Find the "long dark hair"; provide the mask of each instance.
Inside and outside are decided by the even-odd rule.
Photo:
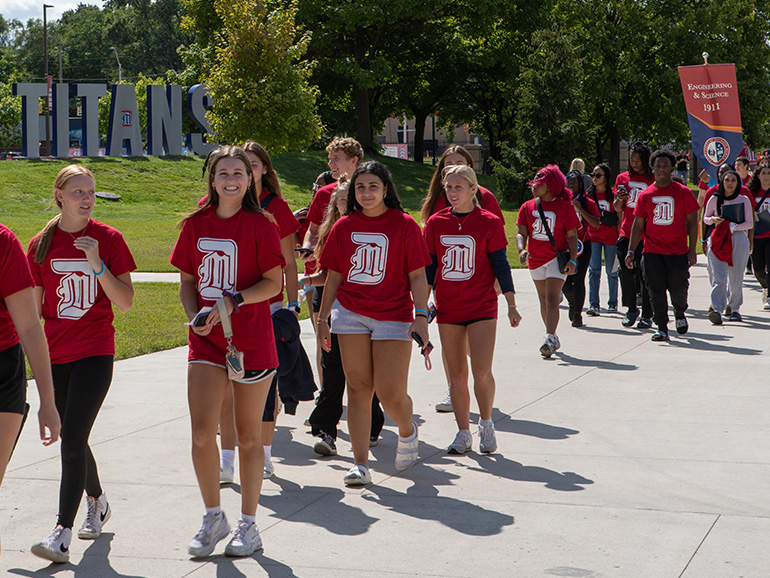
[[[266,171],[261,177],[261,181],[262,189],[273,193],[279,197],[283,198],[282,192],[276,172],[273,167],[271,159],[267,151],[262,144],[252,141],[246,141],[242,147],[245,152],[250,152],[257,156],[265,167]]]
[[[611,206],[614,201],[614,195],[612,191],[612,172],[610,167],[605,164],[599,164],[595,166],[601,170],[605,177],[605,193],[604,191],[605,198]],[[592,178],[592,184],[587,193],[593,196],[598,192]]]
[[[358,177],[363,174],[372,174],[381,180],[385,189],[384,202],[386,207],[400,210],[401,212],[405,212],[403,208],[390,172],[384,165],[376,161],[368,161],[358,165],[351,179],[349,187],[345,215],[351,215],[354,211],[363,209],[355,197],[355,188]]]
[[[758,193],[761,189],[761,185],[759,177],[760,173],[763,168],[768,168],[770,171],[770,166],[762,165],[757,168],[753,173],[750,181],[748,185],[750,192],[754,194]]]
[[[261,214],[270,220],[274,220],[269,214],[262,210],[257,196],[249,158],[241,147],[226,145],[211,152],[207,158],[204,169],[208,169],[208,194],[206,200],[197,210],[183,218],[179,223],[179,228],[188,219],[206,210],[210,207],[218,207],[219,201],[218,194],[214,186],[214,179],[218,162],[225,158],[235,158],[242,162],[250,179],[248,187],[243,197],[241,207],[245,212]]]
[[[631,155],[635,153],[640,155],[644,174],[648,178],[652,178],[653,176],[650,164],[650,158],[652,153],[649,147],[643,141],[636,141],[631,146],[629,152],[629,161]],[[628,169],[629,174],[635,174],[629,162]]]
[[[423,225],[433,213],[438,199],[445,196],[445,190],[443,182],[446,159],[450,154],[461,154],[471,168],[474,168],[473,160],[469,152],[463,147],[459,145],[449,145],[442,154],[432,177],[427,194],[421,207],[421,220]],[[476,195],[479,207],[481,204],[481,193],[480,188],[477,188]]]

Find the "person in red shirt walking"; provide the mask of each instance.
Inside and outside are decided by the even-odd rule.
[[[578,239],[577,230],[580,224],[571,200],[571,193],[566,187],[566,178],[556,165],[548,165],[539,171],[529,184],[532,188],[534,198],[525,202],[519,210],[517,221],[518,228],[517,243],[521,264],[527,264],[536,287],[540,304],[541,316],[546,328],[546,338],[539,351],[544,358],[550,358],[560,347],[560,342],[556,334],[559,318],[559,298],[566,276],[574,273],[577,266]],[[569,250],[569,260],[564,271],[560,270],[556,253]]]
[[[418,429],[414,422],[412,401],[407,392],[409,360],[411,353],[411,335],[417,334],[424,344],[428,344],[427,302],[429,290],[424,272],[430,257],[418,225],[402,208],[389,171],[381,163],[370,161],[359,166],[351,178],[346,215],[336,222],[326,240],[320,263],[328,272],[318,320],[318,336],[327,352],[331,347],[331,337],[327,317],[331,314],[331,329],[338,337],[348,389],[348,423],[355,464],[344,478],[346,485],[362,485],[371,483],[368,461],[372,397],[376,393],[386,413],[398,426],[399,437],[395,463],[396,470],[407,469],[416,462],[418,455]]]
[[[188,339],[188,396],[192,433],[192,459],[205,508],[202,524],[187,550],[192,557],[208,557],[219,542],[228,535],[230,528],[220,504],[220,463],[216,437],[225,390],[230,386],[228,367],[230,346],[242,354],[243,375],[232,379],[236,431],[238,439],[241,493],[241,516],[224,553],[230,556],[249,556],[263,546],[256,523],[256,514],[263,478],[264,454],[261,431],[262,417],[272,378],[279,364],[268,300],[280,292],[282,271],[284,264],[278,229],[270,216],[261,209],[249,158],[240,147],[223,146],[211,156],[209,165],[208,198],[205,204],[182,221],[180,235],[170,257],[171,263],[180,270],[180,300],[190,324]],[[226,338],[219,311],[220,303],[231,323],[232,337]]]
[[[62,423],[61,461],[62,465],[57,526],[48,538],[32,546],[34,555],[59,563],[68,561],[72,527],[85,489],[87,496],[87,515],[77,535],[82,539],[96,539],[101,535],[102,527],[110,519],[111,511],[99,479],[96,462],[88,443],[92,427],[111,384],[115,349],[112,305],[125,312],[132,307],[134,292],[130,275],[137,267],[120,231],[90,218],[95,202],[95,182],[92,173],[81,165],[69,165],[59,172],[54,183],[54,199],[61,210],[30,243],[27,256],[35,286],[34,291],[38,307],[45,322],[44,328],[51,357],[55,399]]]
[[[445,168],[443,182],[451,207],[440,211],[429,218],[423,231],[433,263],[427,268],[428,284],[434,286],[437,306],[437,319],[455,416],[459,431],[449,449],[449,453],[462,454],[470,450],[472,443],[469,418],[470,402],[466,353],[470,352],[475,394],[479,409],[479,450],[484,453],[494,452],[498,448],[491,416],[494,402],[495,382],[492,372],[496,332],[498,303],[495,280],[499,283],[508,305],[508,318],[512,327],[517,327],[522,319],[516,307],[515,292],[506,253],[507,242],[502,222],[490,212],[479,207],[475,196],[478,185],[475,173],[469,166],[458,165]]]
[[[671,151],[660,149],[651,154],[650,160],[655,182],[639,195],[634,212],[634,221],[625,262],[626,268],[633,269],[635,265],[635,249],[644,236],[644,246],[641,263],[653,310],[653,320],[658,328],[651,339],[655,341],[668,341],[668,301],[666,291],[670,294],[675,316],[675,328],[680,335],[688,332],[688,323],[685,315],[689,282],[689,267],[697,262],[696,249],[698,238],[698,224],[697,215],[700,208],[690,189],[672,179],[676,159]]]

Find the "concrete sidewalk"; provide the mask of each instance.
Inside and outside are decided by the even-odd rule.
[[[0,491],[1,570],[9,576],[111,577],[304,577],[315,578],[403,576],[437,577],[544,576],[647,578],[770,577],[770,455],[768,334],[770,313],[761,311],[759,285],[747,278],[742,322],[713,327],[706,318],[709,291],[704,263],[692,268],[690,332],[665,344],[650,342],[651,331],[622,328],[618,314],[586,319],[586,328],[571,329],[562,308],[561,351],[549,361],[537,354],[544,333],[534,288],[527,271],[514,271],[523,323],[516,331],[500,322],[494,369],[497,382],[495,418],[499,450],[488,457],[475,451],[462,457],[445,454],[455,432],[454,416],[433,411],[447,389],[438,351],[433,354],[435,368],[428,372],[416,352],[412,358],[410,389],[421,430],[420,464],[400,474],[393,467],[397,433],[389,422],[371,461],[374,484],[362,490],[345,488],[341,478],[353,462],[346,434],[339,437],[337,458],[318,458],[304,422],[312,407],[302,403],[296,416],[280,415],[273,449],[276,477],[265,482],[257,517],[266,549],[249,559],[225,559],[222,542],[208,561],[190,561],[186,547],[201,523],[202,505],[191,463],[185,379],[185,347],[116,363],[114,382],[92,434],[92,446],[113,514],[101,538],[92,542],[73,539],[71,564],[49,565],[29,552],[30,545],[46,536],[56,521],[59,469],[58,447],[42,448],[31,416]],[[222,488],[222,505],[233,524],[239,513],[239,485]],[[303,322],[303,341],[312,356],[314,341],[308,322]],[[432,339],[438,350],[438,330],[432,325]],[[78,528],[85,514],[83,505],[75,522]]]

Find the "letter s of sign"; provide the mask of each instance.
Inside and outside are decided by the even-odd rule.
[[[211,106],[215,103],[210,96],[207,87],[199,84],[191,87],[188,93],[186,102],[188,113],[195,124],[201,129],[201,133],[187,133],[187,147],[198,155],[205,156],[218,145],[214,143],[207,143],[203,134],[211,133],[211,127],[205,117],[206,108]]]

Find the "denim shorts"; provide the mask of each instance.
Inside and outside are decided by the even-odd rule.
[[[540,281],[550,278],[558,278],[566,281],[567,275],[559,272],[558,259],[554,257],[551,261],[535,269],[530,269],[530,273],[533,280]]]
[[[336,300],[332,306],[331,319],[331,332],[337,334],[369,334],[371,340],[410,340],[409,332],[410,322],[381,321],[357,314],[347,309]]]

